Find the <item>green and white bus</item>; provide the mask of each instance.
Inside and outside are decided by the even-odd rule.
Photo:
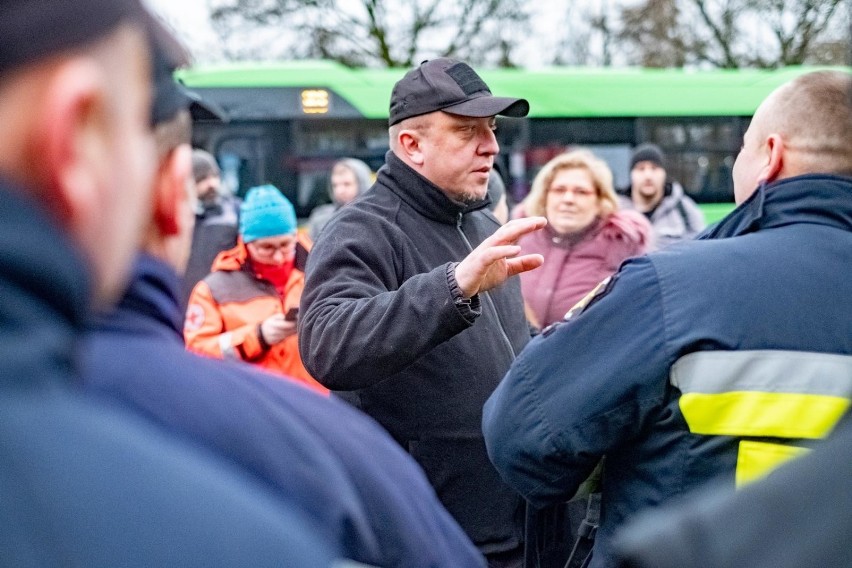
[[[731,169],[751,116],[764,97],[777,86],[812,68],[798,67],[773,70],[691,70],[548,68],[539,70],[506,69],[482,70],[481,75],[496,95],[528,98],[532,111],[523,119],[499,118],[497,135],[502,151],[496,162],[515,200],[524,197],[536,172],[552,157],[570,147],[585,146],[609,162],[619,187],[629,184],[629,158],[632,147],[643,142],[655,142],[667,153],[667,170],[704,209],[711,222],[729,210],[733,199]],[[293,201],[300,216],[306,216],[314,206],[327,200],[327,181],[331,164],[340,157],[354,157],[366,161],[375,172],[383,163],[388,148],[387,119],[391,87],[405,72],[399,69],[352,69],[330,61],[302,61],[279,63],[241,63],[181,70],[178,77],[201,97],[224,111],[228,121],[196,121],[193,142],[217,155],[225,176],[239,193],[262,182],[275,184]]]

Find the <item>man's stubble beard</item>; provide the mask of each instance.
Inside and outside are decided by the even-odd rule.
[[[471,191],[463,192],[461,195],[455,194],[451,196],[451,200],[457,204],[466,207],[483,201],[487,195],[487,186],[481,191],[481,196]]]

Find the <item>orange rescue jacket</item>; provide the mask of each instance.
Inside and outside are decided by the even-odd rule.
[[[184,334],[187,348],[198,353],[219,358],[233,358],[253,363],[269,371],[289,377],[327,395],[328,390],[310,376],[303,364],[299,353],[297,336],[293,335],[274,345],[267,347],[260,341],[259,326],[264,320],[275,313],[286,313],[289,309],[298,307],[304,284],[304,263],[310,246],[309,241],[300,236],[295,265],[286,287],[285,297],[281,299],[272,283],[256,276],[247,265],[248,251],[240,239],[236,247],[219,254],[213,262],[211,273],[194,287],[189,300],[184,327]]]

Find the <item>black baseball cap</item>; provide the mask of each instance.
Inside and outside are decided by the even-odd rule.
[[[106,36],[123,23],[135,23],[148,33],[152,41],[158,41],[168,34],[160,23],[144,8],[139,0],[40,0],[36,2],[31,0],[1,0],[0,5],[0,75],[19,67],[60,52],[80,47]]]
[[[189,55],[174,37],[167,36],[152,40],[151,45],[154,95],[152,104],[151,119],[152,125],[157,125],[170,120],[181,110],[188,109],[193,120],[211,120],[226,121],[226,114],[217,107],[204,99],[196,93],[188,89],[174,77],[175,70],[189,64]]]
[[[389,121],[391,126],[405,119],[441,110],[449,113],[470,117],[488,117],[498,115],[514,117],[523,117],[529,113],[529,103],[526,99],[493,96],[488,86],[468,64],[449,58],[439,58],[425,61],[418,67],[408,72],[393,88],[390,104]]]
[[[170,120],[181,110],[188,109],[193,99],[188,91],[176,81],[173,74],[176,69],[187,64],[190,56],[174,38],[161,38],[161,41],[152,41],[150,46],[152,65],[153,97],[151,111],[151,124],[155,126]]]

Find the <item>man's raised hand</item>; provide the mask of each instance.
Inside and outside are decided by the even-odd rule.
[[[464,296],[469,298],[480,292],[489,290],[501,284],[510,277],[520,273],[537,268],[543,264],[543,255],[535,254],[516,256],[522,251],[516,243],[522,236],[543,228],[547,223],[545,217],[530,217],[510,221],[501,227],[492,235],[486,239],[463,260],[456,266],[455,273],[456,281]]]

